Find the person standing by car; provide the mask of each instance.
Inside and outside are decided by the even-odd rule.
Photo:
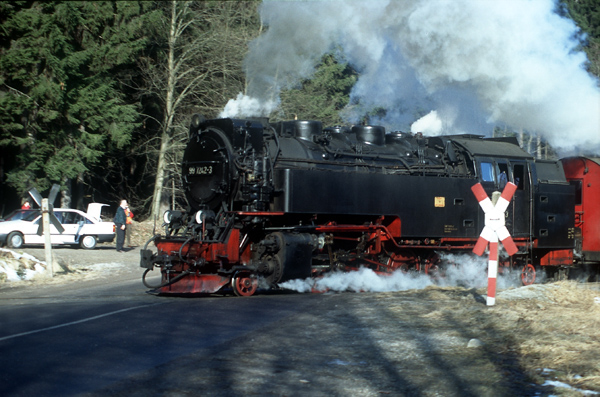
[[[119,207],[118,207],[113,221],[116,227],[116,248],[117,252],[124,252],[123,247],[125,238],[126,222],[126,217],[125,210],[128,206],[126,200],[122,200]]]
[[[132,219],[134,216],[133,212],[132,212],[128,206],[125,208],[126,222],[126,244],[129,248],[133,248],[132,244],[131,243],[132,223]]]

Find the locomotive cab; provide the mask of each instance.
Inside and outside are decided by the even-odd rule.
[[[530,230],[532,183],[531,177],[534,166],[533,156],[521,149],[515,138],[490,138],[486,139],[471,139],[458,141],[474,155],[478,180],[490,197],[494,191],[502,191],[509,181],[517,185],[517,189],[506,212],[506,226],[513,237],[519,237],[528,238]],[[479,211],[480,221],[483,216],[483,212]],[[481,220],[478,229],[480,231],[483,225]]]
[[[479,157],[478,159],[480,174],[480,182],[489,196],[495,191],[502,192],[508,182],[514,183],[517,187],[514,195],[506,214],[506,226],[513,237],[521,237],[529,235],[529,226],[531,210],[531,188],[530,171],[531,161],[525,158],[517,158]]]

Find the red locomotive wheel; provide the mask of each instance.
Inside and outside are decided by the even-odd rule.
[[[256,291],[258,287],[258,281],[256,278],[252,278],[247,276],[236,275],[231,282],[233,290],[235,295],[240,296],[252,296]]]
[[[392,253],[387,263],[387,266],[390,272],[395,272],[393,271],[399,270],[403,273],[407,273],[412,270],[414,270],[417,259],[413,252],[409,250],[404,250],[396,253]]]
[[[521,277],[522,283],[525,286],[534,284],[536,279],[536,271],[535,267],[531,264],[526,264],[522,269],[521,273]]]
[[[425,263],[424,268],[425,274],[426,274],[434,278],[440,277],[444,277],[444,272],[442,268],[441,261],[437,254],[430,254],[428,258],[423,262]]]

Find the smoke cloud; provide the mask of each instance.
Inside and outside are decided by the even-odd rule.
[[[351,105],[342,112],[348,122],[356,122],[375,106],[387,109],[384,119],[370,121],[395,129],[408,130],[414,122],[424,116],[437,123],[437,133],[490,133],[494,125],[505,125],[543,135],[553,146],[569,150],[584,147],[589,150],[600,150],[600,93],[597,80],[585,71],[586,55],[578,49],[580,32],[572,20],[559,16],[554,0],[507,0],[503,1],[447,0],[357,0],[353,1],[264,1],[260,11],[263,22],[269,29],[251,44],[246,61],[248,88],[246,95],[230,101],[222,117],[258,116],[257,107],[264,117],[277,108],[279,91],[310,77],[323,54],[334,51],[361,74],[353,90]],[[251,98],[257,101],[251,109],[236,103]]]

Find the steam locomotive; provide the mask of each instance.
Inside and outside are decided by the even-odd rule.
[[[516,255],[500,257],[499,266],[520,269],[523,284],[532,284],[544,270],[551,276],[563,276],[573,266],[597,266],[600,261],[600,206],[596,198],[600,192],[600,159],[578,157],[559,161],[537,161],[519,146],[515,137],[487,138],[476,135],[453,135],[426,137],[419,133],[387,132],[382,126],[362,125],[323,128],[320,121],[287,121],[270,123],[265,119],[206,119],[196,114],[192,119],[182,165],[182,181],[189,207],[186,211],[168,210],[164,216],[165,233],[155,235],[141,251],[144,284],[158,293],[211,293],[231,289],[238,296],[252,296],[259,287],[274,288],[288,280],[321,276],[332,271],[351,271],[366,267],[383,274],[395,272],[421,272],[437,277],[443,273],[443,253],[471,253],[484,225],[484,214],[470,188],[480,182],[488,194],[502,189],[508,181],[518,186],[506,213],[505,223],[518,248]],[[145,276],[156,267],[161,271],[161,282],[155,285],[148,283]]]

